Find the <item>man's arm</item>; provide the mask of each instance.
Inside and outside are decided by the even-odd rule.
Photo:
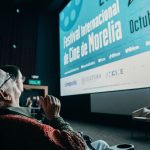
[[[60,116],[60,111],[61,105],[59,99],[55,98],[57,97],[47,95],[45,98],[41,97],[40,98],[39,102],[45,114],[45,119],[43,120],[43,124],[44,123],[51,126],[55,129],[60,131],[60,133],[64,138],[68,144],[66,145],[70,145],[70,148],[68,149],[84,150],[87,148],[86,144],[84,140],[81,136],[81,135],[74,131],[70,125],[68,124],[70,123],[65,122],[63,118],[61,117]]]
[[[56,129],[59,129],[60,131],[64,130],[69,131],[73,131],[74,133],[74,130],[73,129],[67,121],[66,123],[62,117],[56,117],[50,120],[51,121],[47,120],[44,116],[43,122],[42,120],[43,123],[51,126]]]

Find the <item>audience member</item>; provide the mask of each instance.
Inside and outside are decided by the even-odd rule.
[[[72,127],[66,122],[64,120],[60,115],[61,104],[59,99],[53,96],[49,95],[45,96],[47,97],[40,97],[39,102],[40,105],[43,110],[45,118],[44,118],[40,124],[43,128],[47,128],[48,131],[51,132],[53,128],[53,133],[48,133],[47,139],[53,139],[54,143],[50,140],[48,140],[51,144],[52,148],[54,144],[58,145],[58,149],[83,150],[87,150],[88,148],[87,144],[83,138],[79,133],[74,131]],[[23,84],[24,78],[20,70],[17,66],[11,65],[0,66],[0,118],[2,118],[5,116],[12,116],[9,118],[13,118],[12,115],[15,116],[21,116],[21,118],[32,118],[30,112],[29,107],[20,107],[19,104],[19,99],[23,90]],[[97,150],[104,150],[108,148],[108,144],[104,141],[99,140],[92,143],[90,144]],[[34,117],[32,120],[34,120],[33,122],[36,122],[35,121]],[[51,149],[51,147],[47,148],[47,149]],[[46,147],[42,148],[46,149]]]

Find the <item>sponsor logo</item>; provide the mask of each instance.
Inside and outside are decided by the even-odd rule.
[[[75,80],[68,82],[65,83],[65,87],[69,87],[77,85],[77,81]]]

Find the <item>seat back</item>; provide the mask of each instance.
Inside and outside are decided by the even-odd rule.
[[[141,120],[145,120],[143,119],[147,120],[149,117],[150,119],[150,108],[148,105],[147,107],[143,107],[132,112],[132,119]]]
[[[57,144],[57,140],[55,140],[55,129],[47,125],[42,124],[36,121],[36,120],[21,116],[15,115],[1,115],[0,118],[0,143],[2,148],[3,146],[5,150],[11,149],[20,150],[27,150],[32,149],[32,150],[36,148],[41,149],[60,150],[64,149],[60,146],[62,145]]]

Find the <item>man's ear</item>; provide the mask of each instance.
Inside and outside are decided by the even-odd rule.
[[[11,96],[4,91],[2,90],[0,90],[0,101],[2,101],[11,102],[12,100]]]

